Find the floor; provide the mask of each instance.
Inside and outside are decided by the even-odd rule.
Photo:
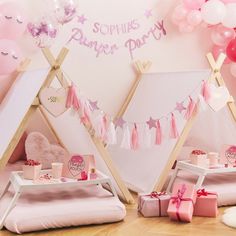
[[[174,222],[170,221],[167,217],[159,218],[144,218],[139,214],[137,212],[137,205],[127,205],[127,215],[124,221],[122,222],[97,226],[92,226],[73,228],[45,231],[34,233],[26,234],[27,236],[31,236],[35,235],[40,236],[44,236],[48,235],[53,236],[76,236],[80,235],[87,236],[109,236],[107,235],[116,236],[156,236],[185,236],[183,235],[192,236],[198,235],[201,236],[223,236],[221,235],[230,236],[236,236],[236,229],[230,228],[226,226],[220,222],[221,216],[225,209],[226,208],[220,208],[220,215],[216,218],[210,218],[194,217],[192,223],[187,224],[183,223]],[[9,236],[16,235],[4,230],[0,232],[0,236]]]

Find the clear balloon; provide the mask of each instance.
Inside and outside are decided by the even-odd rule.
[[[234,40],[231,40],[226,49],[226,53],[228,57],[231,61],[236,62],[236,39],[232,39]]]
[[[52,21],[52,20],[45,17],[42,18],[42,19],[35,23],[30,22],[27,26],[28,31],[35,41],[36,45],[41,48],[48,47],[50,47],[57,36],[58,32],[58,28],[55,22]]]
[[[64,24],[69,22],[73,20],[76,14],[77,10],[77,6],[74,1],[75,0],[54,0],[55,6],[55,16],[58,22],[59,23],[63,25]]]
[[[193,25],[191,26],[196,26],[200,24],[202,21],[201,12],[198,10],[192,10],[192,12],[191,10],[187,16],[187,20],[188,24]]]
[[[0,42],[0,75],[6,75],[10,74],[15,71],[22,60],[23,57],[20,49],[16,43],[14,41],[6,39],[1,39]]]
[[[232,63],[230,66],[230,72],[232,75],[232,76],[236,77],[236,63]]]
[[[214,44],[221,46],[226,46],[235,36],[235,31],[233,29],[229,28],[226,27],[222,25],[219,25],[214,27],[211,33],[211,38]]]
[[[227,4],[226,7],[226,14],[223,20],[222,19],[222,24],[227,27],[229,28],[233,28],[236,27],[236,3],[230,3],[232,4]]]
[[[21,7],[20,5],[15,2],[7,2],[0,5],[0,38],[5,38],[15,40],[20,38],[26,30],[27,21],[27,17],[24,11]]]
[[[201,7],[205,2],[205,0],[183,0],[183,3],[186,8],[190,10],[197,10],[201,8]]]
[[[174,10],[172,17],[172,19],[174,18],[175,20],[180,21],[184,19],[185,19],[186,15],[187,17],[188,11],[183,5],[178,5]]]
[[[203,20],[208,24],[215,25],[221,23],[223,19],[224,18],[226,13],[226,9],[225,4],[218,0],[209,0],[211,1],[207,1],[204,5],[203,3],[201,10]]]
[[[212,53],[216,61],[217,59],[221,53],[225,53],[224,54],[226,53],[226,48],[222,46],[214,45],[212,49]],[[224,64],[229,64],[231,62],[227,57],[224,62]]]

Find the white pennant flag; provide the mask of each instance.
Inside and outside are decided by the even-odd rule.
[[[111,121],[109,125],[109,127],[107,131],[107,144],[112,145],[118,144],[117,143],[117,138],[115,126],[113,122]]]
[[[121,144],[121,148],[127,149],[131,149],[131,140],[130,131],[128,125],[125,125],[125,128],[123,130],[123,136]]]

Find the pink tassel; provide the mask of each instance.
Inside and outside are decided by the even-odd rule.
[[[162,141],[162,130],[160,122],[160,120],[158,120],[156,126],[156,137],[155,144],[157,145],[161,145]]]
[[[80,108],[79,103],[79,102],[76,92],[76,88],[74,84],[72,83],[73,84],[69,87],[68,96],[67,94],[66,108],[70,108],[72,107],[76,110],[78,110]]]
[[[171,113],[171,122],[170,126],[171,124],[170,134],[170,138],[175,139],[179,137],[179,134],[177,128],[175,117],[173,113]]]
[[[132,131],[131,140],[131,147],[133,150],[137,150],[139,147],[139,137],[136,123],[135,122],[134,127]]]
[[[96,133],[97,131],[97,136],[103,140],[104,142],[107,138],[107,119],[105,115],[104,116],[100,115],[98,119]]]
[[[211,96],[210,88],[208,82],[204,80],[202,84],[201,94],[205,100],[207,102],[208,102]]]
[[[188,106],[186,110],[185,117],[186,120],[190,119],[193,113],[196,106],[196,104],[190,96],[189,98],[190,100]]]

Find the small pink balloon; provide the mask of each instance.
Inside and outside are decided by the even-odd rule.
[[[182,22],[180,22],[179,27],[179,32],[182,33],[191,33],[194,29],[194,27],[186,22],[184,21]]]
[[[227,54],[226,53],[226,47],[222,46],[214,45],[212,49],[213,57],[214,55],[215,60],[217,60],[217,59],[221,53]],[[231,62],[228,57],[227,57],[224,62],[224,64],[229,64]]]
[[[197,10],[201,8],[201,7],[205,2],[205,0],[183,0],[183,3],[186,8],[190,10]]]
[[[16,70],[19,64],[22,60],[22,53],[20,49],[16,43],[14,41],[6,39],[1,39],[0,42],[0,75],[6,75],[10,74]]]
[[[192,12],[191,10],[187,16],[187,20],[188,24],[193,25],[191,26],[196,26],[200,24],[202,21],[201,12],[198,10],[192,10]]]
[[[26,29],[27,22],[27,18],[26,15],[20,5],[14,2],[7,2],[0,5],[0,38],[4,38],[11,39],[13,40],[18,39],[22,36]]]
[[[179,21],[185,19],[186,15],[187,17],[188,11],[183,5],[178,5],[174,10],[173,15],[172,17]]]
[[[226,27],[222,25],[217,25],[219,26],[214,27],[211,33],[211,38],[214,44],[221,46],[226,46],[235,36],[235,31],[233,29],[229,28]]]
[[[236,77],[236,63],[232,63],[230,66],[230,71],[232,75],[232,76]]]

